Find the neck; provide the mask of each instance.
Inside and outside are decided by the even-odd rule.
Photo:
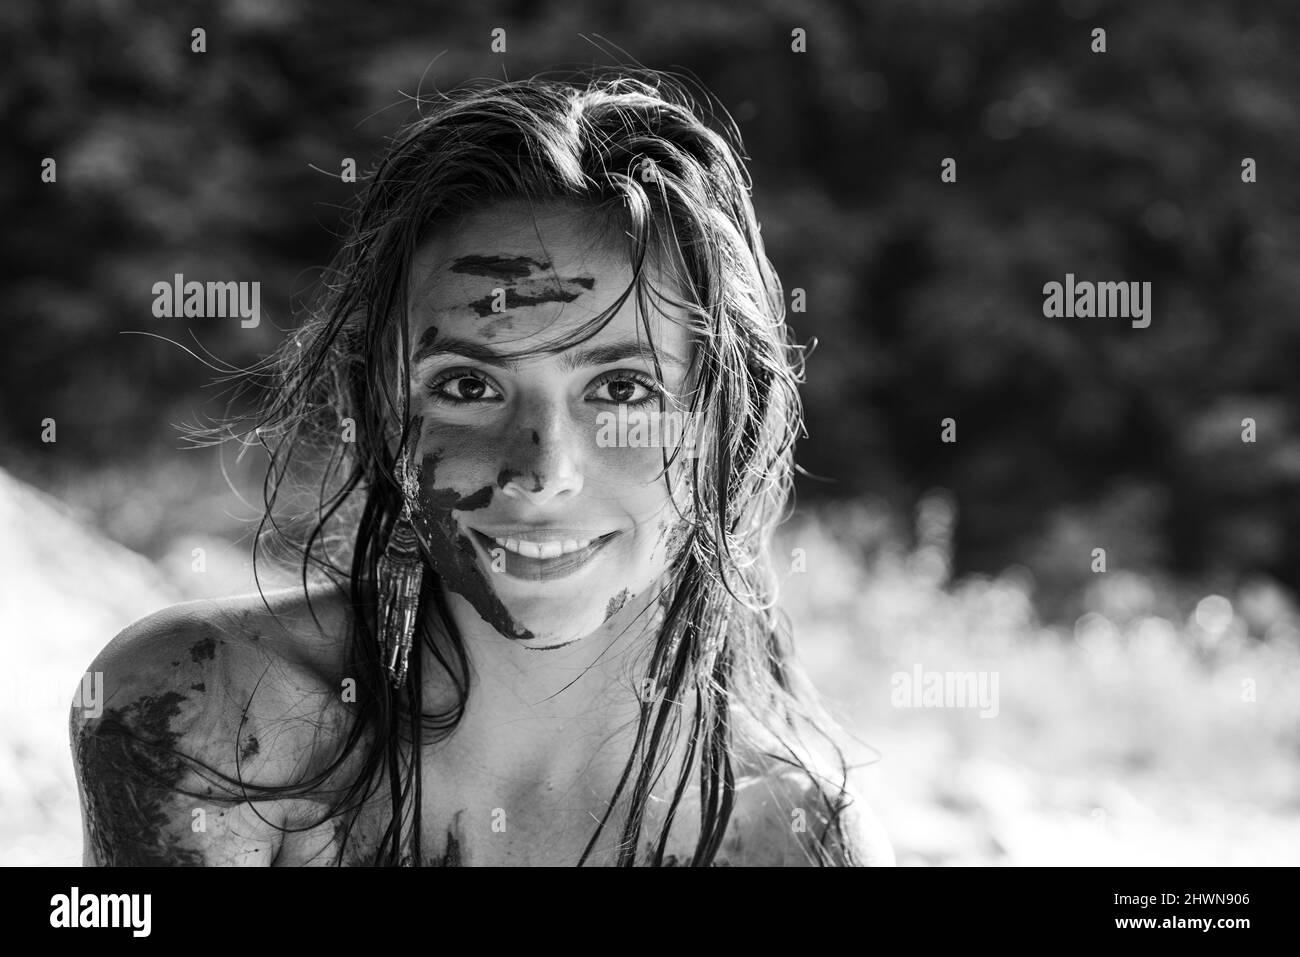
[[[523,832],[552,836],[566,827],[585,844],[596,821],[611,813],[592,860],[615,860],[617,840],[631,806],[635,777],[627,779],[612,813],[609,805],[633,751],[641,704],[642,682],[663,622],[667,599],[660,601],[660,584],[637,596],[593,634],[553,651],[530,650],[504,637],[483,622],[470,603],[451,593],[447,602],[469,662],[471,684],[461,720],[451,735],[426,751],[426,761],[437,776],[439,797],[449,809],[480,806],[490,797],[492,808],[509,808],[511,821],[522,821]],[[642,843],[656,840],[689,751],[688,733],[669,734],[642,823]],[[458,701],[454,687],[429,650],[421,647],[425,712],[444,709]],[[674,819],[673,832],[680,844],[676,853],[690,853],[698,834],[698,804],[695,811],[681,811]],[[444,658],[451,661],[449,639],[434,608],[429,629]],[[689,728],[695,702],[689,694],[675,723],[681,729]]]
[[[597,630],[576,642],[551,650],[529,648],[506,638],[482,620],[471,604],[456,593],[447,593],[447,603],[469,662],[471,687],[458,728],[440,747],[443,758],[466,763],[507,787],[523,789],[545,782],[547,786],[590,776],[595,768],[622,767],[631,751],[641,703],[638,694],[663,619],[656,587],[636,597]],[[425,710],[442,709],[456,700],[456,689],[428,649],[422,649]],[[430,633],[450,661],[450,642],[436,609],[430,608]]]

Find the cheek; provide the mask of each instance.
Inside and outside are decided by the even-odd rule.
[[[690,473],[693,461],[683,454],[673,462],[666,477],[660,449],[601,449],[605,468],[599,482],[588,482],[588,490],[606,499],[634,523],[635,531],[628,557],[635,564],[659,570],[667,566],[685,540],[693,504]]]
[[[500,443],[491,439],[480,430],[458,426],[433,425],[428,427],[415,442],[413,461],[420,464],[431,454],[437,459],[435,483],[442,488],[456,488],[468,492],[485,484],[485,475],[494,474],[492,466],[500,460]]]
[[[412,521],[429,561],[448,589],[463,596],[486,622],[507,638],[518,640],[530,640],[535,636],[517,622],[497,596],[481,567],[473,544],[460,530],[458,522],[463,515],[490,506],[494,492],[492,485],[467,488],[445,477],[438,451],[432,450],[420,454],[416,483],[416,501],[412,511]]]
[[[636,526],[638,544],[645,546],[665,538],[679,520],[677,512],[690,506],[690,458],[682,453],[670,468],[672,492],[664,472],[663,451],[659,448],[604,448],[593,445],[584,451],[579,467],[583,474],[582,500],[608,518],[624,515]],[[507,468],[510,460],[504,449],[508,439],[487,429],[459,426],[418,424],[421,429],[412,436],[413,462],[420,465],[421,504],[429,513],[450,517],[454,510],[463,523],[471,511],[491,506],[505,483],[520,474]],[[510,510],[509,502],[495,501],[496,508]]]
[[[590,465],[587,471],[587,481],[636,499],[666,501],[669,496],[667,479],[672,478],[675,487],[688,474],[689,466],[687,458],[682,454],[670,467],[665,476],[664,451],[659,448],[593,448],[589,456]]]

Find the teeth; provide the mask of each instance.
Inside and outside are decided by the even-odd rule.
[[[562,541],[534,542],[525,541],[513,538],[494,538],[495,542],[508,550],[524,556],[536,559],[549,559],[585,549],[590,545],[590,540],[566,540]]]

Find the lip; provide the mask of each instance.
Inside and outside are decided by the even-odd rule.
[[[471,538],[484,553],[490,566],[494,550],[500,548],[504,556],[504,571],[513,577],[528,581],[552,581],[570,576],[591,562],[593,558],[622,533],[618,531],[597,535],[589,531],[561,528],[500,530],[491,532],[470,528]],[[503,548],[495,541],[495,537],[508,538],[512,537],[533,542],[557,541],[567,538],[592,540],[586,549],[550,558],[530,558]]]
[[[472,529],[489,538],[512,538],[536,543],[541,542],[561,542],[567,540],[594,540],[610,533],[592,529],[581,529],[574,527],[552,526],[518,526],[511,528],[507,527],[499,529],[478,528]]]

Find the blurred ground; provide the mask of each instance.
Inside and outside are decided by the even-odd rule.
[[[128,484],[126,475],[103,471],[76,487],[77,509],[26,484],[0,468],[0,620],[0,865],[65,865],[81,863],[81,830],[68,739],[68,712],[81,677],[97,653],[120,630],[141,617],[177,601],[209,595],[230,594],[251,589],[249,566],[241,553],[210,535],[185,533],[168,546],[153,536],[154,525],[178,514],[183,501],[194,501],[192,481],[166,486],[175,476],[161,470],[134,476],[134,492],[115,499],[132,503],[124,525],[162,545],[155,562],[95,530],[110,520],[105,511],[116,487]],[[192,548],[204,548],[203,573],[196,572]],[[173,502],[160,490],[170,486]]]
[[[878,753],[869,798],[892,836],[901,865],[1176,864],[1300,865],[1300,699],[1287,690],[1300,678],[1300,613],[1284,591],[1262,579],[1232,595],[1202,595],[1120,570],[1100,574],[1081,599],[1088,610],[1072,627],[1046,626],[1036,618],[1033,580],[1023,568],[950,581],[950,542],[958,516],[950,499],[938,493],[923,500],[912,547],[894,542],[890,523],[869,503],[799,511],[779,536],[779,556],[803,549],[804,571],[787,574],[783,594],[805,666],[848,727]],[[1,594],[0,865],[74,864],[80,860],[80,830],[66,734],[67,708],[80,675],[101,646],[127,623],[175,600],[247,590],[251,581],[240,551],[207,531],[159,536],[155,522],[184,503],[192,526],[232,514],[223,496],[155,471],[153,489],[133,497],[152,505],[129,525],[157,558],[155,563],[92,530],[109,520],[88,488],[130,483],[124,475],[67,487],[83,504],[78,512],[0,472],[0,572],[9,587]],[[896,708],[891,703],[891,675],[919,666],[928,671],[987,671],[999,674],[998,715],[985,719],[972,709]],[[205,571],[194,571],[194,547],[205,547]],[[1255,701],[1242,700],[1246,679],[1255,682]]]
[[[939,495],[922,504],[918,547],[909,551],[879,541],[880,518],[866,505],[830,510],[786,527],[784,555],[803,547],[808,570],[787,576],[785,598],[805,665],[846,724],[879,753],[870,800],[890,833],[903,865],[1295,865],[1300,863],[1300,701],[1293,691],[1300,673],[1300,616],[1284,590],[1261,580],[1231,596],[1182,594],[1174,585],[1115,570],[1099,576],[1082,598],[1088,610],[1071,628],[1042,626],[1034,611],[1032,578],[1019,567],[993,579],[979,575],[948,581],[952,503]],[[893,707],[890,677],[919,665],[927,671],[997,671],[999,700],[997,717],[983,718],[976,709]]]
[[[179,598],[179,594],[146,559],[91,531],[57,500],[20,483],[0,469],[0,574],[6,586],[0,593],[0,751],[0,865],[64,865],[80,863],[81,837],[67,734],[69,708],[82,673],[107,640],[133,620]]]

